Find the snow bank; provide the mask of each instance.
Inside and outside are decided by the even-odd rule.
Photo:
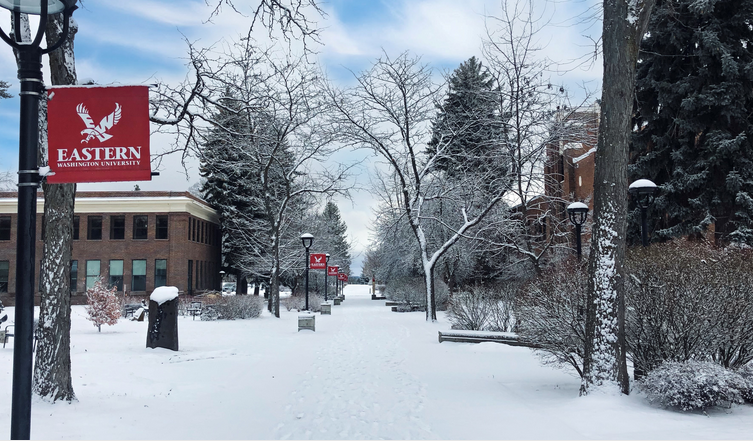
[[[163,286],[155,289],[150,296],[150,300],[157,302],[160,305],[168,301],[178,298],[179,294],[178,288],[173,286]]]

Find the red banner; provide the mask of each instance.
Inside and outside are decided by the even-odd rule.
[[[338,273],[338,280],[347,282],[348,280],[348,275],[343,273]]]
[[[48,165],[54,174],[47,177],[49,183],[133,181],[151,181],[149,130],[149,113],[148,86],[97,87],[83,86],[79,87],[62,86],[48,88]]]
[[[328,266],[327,269],[327,275],[330,276],[337,276],[339,272],[339,266]]]
[[[326,269],[326,254],[319,253],[315,253],[310,255],[310,263],[309,267],[313,270],[321,269],[322,270]]]

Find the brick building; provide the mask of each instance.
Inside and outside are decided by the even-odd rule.
[[[593,187],[595,160],[600,112],[598,103],[584,110],[572,113],[567,116],[567,120],[563,125],[568,128],[565,135],[558,142],[547,145],[546,152],[546,163],[544,168],[545,180],[545,193],[550,201],[554,201],[551,214],[557,218],[557,222],[553,222],[552,229],[555,225],[572,227],[568,221],[566,206],[573,202],[583,202],[589,206],[589,217],[587,222],[590,226],[591,215],[593,211]],[[584,240],[588,238],[590,229],[586,229]]]
[[[71,280],[73,303],[85,303],[85,291],[100,276],[118,289],[119,294],[146,295],[156,287],[164,285],[177,286],[181,293],[194,294],[207,290],[220,288],[221,241],[218,215],[207,203],[186,192],[162,192],[140,191],[96,192],[83,191],[76,194],[73,251],[71,266]],[[5,305],[14,305],[15,275],[17,197],[15,192],[0,192],[0,298]],[[35,291],[39,285],[39,271],[42,254],[42,231],[43,197],[40,191],[37,206],[37,213]]]

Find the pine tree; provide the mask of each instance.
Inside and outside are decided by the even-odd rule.
[[[637,75],[635,118],[632,150],[633,164],[630,169],[631,179],[648,178],[660,186],[660,194],[650,209],[649,219],[655,222],[654,238],[662,240],[681,235],[702,235],[713,224],[717,241],[740,241],[753,244],[753,124],[750,117],[753,107],[753,31],[749,23],[753,12],[753,0],[704,1],[690,0],[671,1],[662,0],[657,2],[642,49]],[[638,210],[633,212],[632,237],[637,239],[640,231]]]
[[[9,98],[13,97],[8,93],[8,90],[10,86],[7,82],[0,80],[0,98]]]
[[[107,286],[104,282],[103,278],[99,277],[95,282],[94,286],[87,290],[87,302],[86,311],[88,315],[88,319],[97,327],[99,332],[101,332],[101,325],[115,325],[121,315],[121,307],[120,302],[116,294],[116,288]]]
[[[347,225],[341,220],[339,208],[334,202],[328,200],[320,216],[323,224],[323,233],[328,249],[326,252],[330,253],[330,262],[334,263],[340,267],[340,271],[350,275],[350,266],[351,262],[350,249],[350,245],[347,239]]]
[[[497,152],[496,146],[503,132],[498,110],[500,97],[494,78],[476,57],[472,57],[457,68],[450,77],[447,95],[439,109],[433,127],[432,139],[428,145],[427,154],[436,155],[434,168],[444,171],[451,177],[468,173],[482,174],[493,168],[499,168],[498,176],[505,176],[504,162],[500,163],[498,158],[490,157],[492,152]]]

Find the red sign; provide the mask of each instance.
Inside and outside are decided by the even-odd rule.
[[[348,275],[343,273],[338,273],[338,280],[347,282],[348,280]]]
[[[337,276],[339,271],[339,266],[328,266],[327,269],[327,275],[330,276]]]
[[[149,113],[148,86],[96,87],[78,87],[62,86],[48,88],[48,165],[54,174],[47,177],[49,183],[135,181],[151,181],[149,131]]]
[[[322,269],[322,270],[326,269],[326,254],[316,253],[310,255],[310,269],[316,270],[317,269]]]

